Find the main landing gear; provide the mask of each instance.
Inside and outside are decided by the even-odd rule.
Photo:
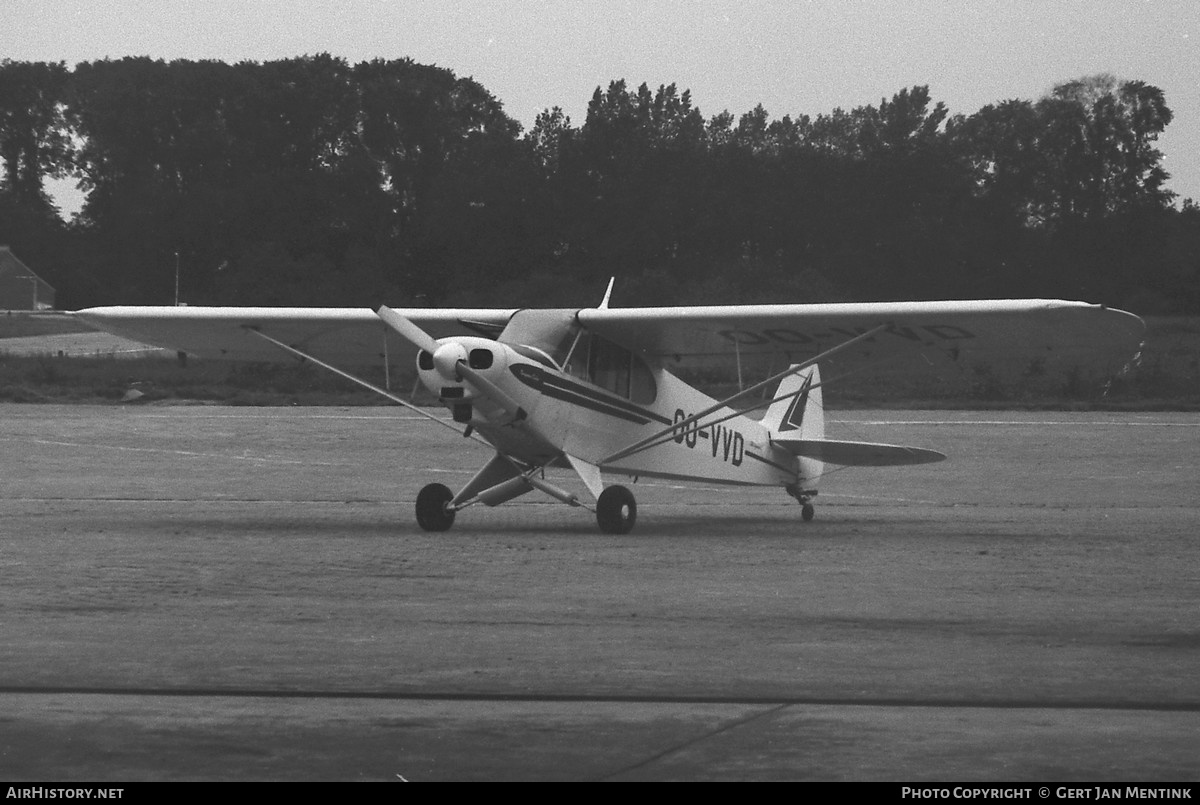
[[[630,532],[636,522],[637,506],[633,493],[624,486],[614,485],[604,489],[597,500],[596,511],[597,522],[603,532],[611,534],[625,534]]]
[[[637,505],[633,493],[624,486],[614,485],[604,489],[598,498],[595,511],[598,525],[603,532],[611,534],[625,534],[631,531],[636,521]],[[449,530],[454,522],[456,510],[449,505],[454,496],[450,489],[441,484],[433,483],[422,488],[416,499],[416,517],[419,525],[424,531],[440,532]],[[581,505],[577,501],[572,505]]]
[[[433,483],[422,488],[418,495],[416,502],[416,516],[419,526],[425,531],[447,531],[453,523],[455,518],[455,511],[447,507],[453,497],[452,491],[443,484]]]

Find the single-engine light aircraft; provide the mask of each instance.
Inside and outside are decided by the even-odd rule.
[[[474,505],[496,506],[536,489],[566,503],[594,510],[601,531],[618,534],[632,530],[638,513],[635,497],[625,485],[606,485],[604,475],[665,478],[723,484],[779,486],[799,502],[802,520],[811,521],[824,465],[897,466],[942,461],[944,454],[925,448],[826,439],[822,397],[824,379],[871,367],[919,374],[987,371],[1046,372],[1053,368],[1076,377],[1114,376],[1139,350],[1145,325],[1134,314],[1077,301],[1029,300],[610,308],[611,282],[599,307],[576,309],[352,309],[232,307],[99,307],[76,312],[79,318],[102,330],[199,357],[248,361],[303,360],[327,368],[449,428],[490,445],[496,454],[457,492],[435,482],[422,487],[416,499],[416,522],[427,531],[449,530],[457,512]],[[779,370],[725,400],[712,399],[670,372],[674,367],[717,362],[729,366],[774,361]],[[451,414],[448,420],[352,373],[365,364],[414,359],[420,381]],[[584,488],[577,493],[545,480],[547,467],[570,467]]]

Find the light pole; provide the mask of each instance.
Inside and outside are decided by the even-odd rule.
[[[179,292],[180,274],[179,251],[174,251],[175,263],[175,278],[174,301],[174,306],[179,306]]]

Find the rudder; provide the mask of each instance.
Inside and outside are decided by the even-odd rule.
[[[824,438],[824,411],[819,368],[814,365],[786,377],[782,380],[775,394],[776,399],[767,410],[761,423],[775,435],[785,435],[790,439],[819,440]]]

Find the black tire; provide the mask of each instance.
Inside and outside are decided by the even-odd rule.
[[[603,532],[611,534],[625,534],[631,531],[636,521],[637,511],[636,501],[633,494],[625,486],[615,485],[605,488],[597,500],[596,512],[598,525]]]
[[[815,511],[814,506],[810,503],[804,503],[802,506],[801,514],[803,522],[809,522],[813,520],[815,515]]]
[[[416,502],[416,516],[419,526],[426,531],[445,531],[449,529],[455,520],[455,512],[445,507],[453,497],[451,490],[442,484],[434,483],[426,486],[419,493]]]

